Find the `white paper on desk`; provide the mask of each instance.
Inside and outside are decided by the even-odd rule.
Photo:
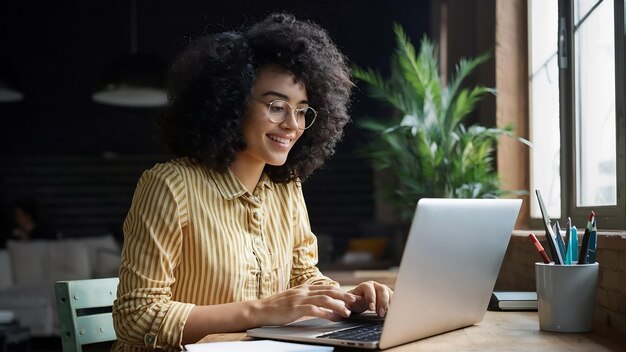
[[[193,344],[185,345],[186,350],[192,352],[210,352],[215,351],[228,352],[232,351],[267,352],[329,352],[334,350],[334,347],[328,346],[310,345],[275,341],[271,340],[254,340],[252,341],[242,341],[216,342]]]

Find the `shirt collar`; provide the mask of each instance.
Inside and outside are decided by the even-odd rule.
[[[271,180],[270,179],[267,175],[266,173],[263,173],[257,187],[260,187],[261,189],[266,188],[271,188],[272,184]]]
[[[234,174],[229,168],[224,173],[213,170],[209,171],[211,177],[222,197],[229,200],[245,195],[248,191],[238,178]],[[257,186],[258,189],[271,188],[272,182],[264,172]]]

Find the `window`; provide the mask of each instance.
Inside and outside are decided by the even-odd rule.
[[[624,87],[626,80],[624,76],[624,0],[529,0],[529,41],[530,137],[534,145],[531,155],[531,190],[540,189],[551,217],[563,219],[569,215],[580,227],[591,210],[596,210],[603,228],[626,228],[624,159],[625,148]],[[540,218],[536,197],[531,194],[531,218]]]
[[[612,1],[578,0],[573,2],[574,17],[574,53],[574,96],[576,164],[576,206],[609,206],[617,204],[616,185],[616,151],[615,70],[614,9]]]
[[[529,52],[530,90],[529,96],[531,121],[530,126],[530,138],[533,143],[533,147],[530,151],[531,189],[540,189],[549,214],[554,217],[560,217],[561,211],[560,141],[561,135],[559,128],[559,80],[558,57],[558,4],[557,0],[531,0],[529,11],[529,32],[530,48]],[[531,196],[531,218],[540,218],[541,216],[534,192]]]

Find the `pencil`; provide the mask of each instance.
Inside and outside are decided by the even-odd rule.
[[[529,237],[534,244],[541,256],[543,261],[545,264],[549,264],[550,260],[541,244],[533,233],[532,232],[529,236]]]

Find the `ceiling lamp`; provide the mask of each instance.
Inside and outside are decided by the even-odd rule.
[[[147,54],[137,54],[137,7],[136,0],[131,0],[131,54],[115,62],[104,72],[103,83],[98,91],[92,95],[92,99],[96,102],[109,105],[127,107],[161,107],[167,105],[167,94],[165,90],[165,78],[168,66],[165,60],[155,55]]]
[[[24,99],[24,94],[16,88],[16,81],[14,71],[12,67],[7,60],[2,59],[0,62],[0,70],[3,72],[0,72],[0,103],[7,103],[16,102],[20,101]]]
[[[19,91],[14,89],[9,86],[5,85],[5,81],[0,81],[0,103],[5,103],[16,102],[20,101],[24,99],[24,94]]]

